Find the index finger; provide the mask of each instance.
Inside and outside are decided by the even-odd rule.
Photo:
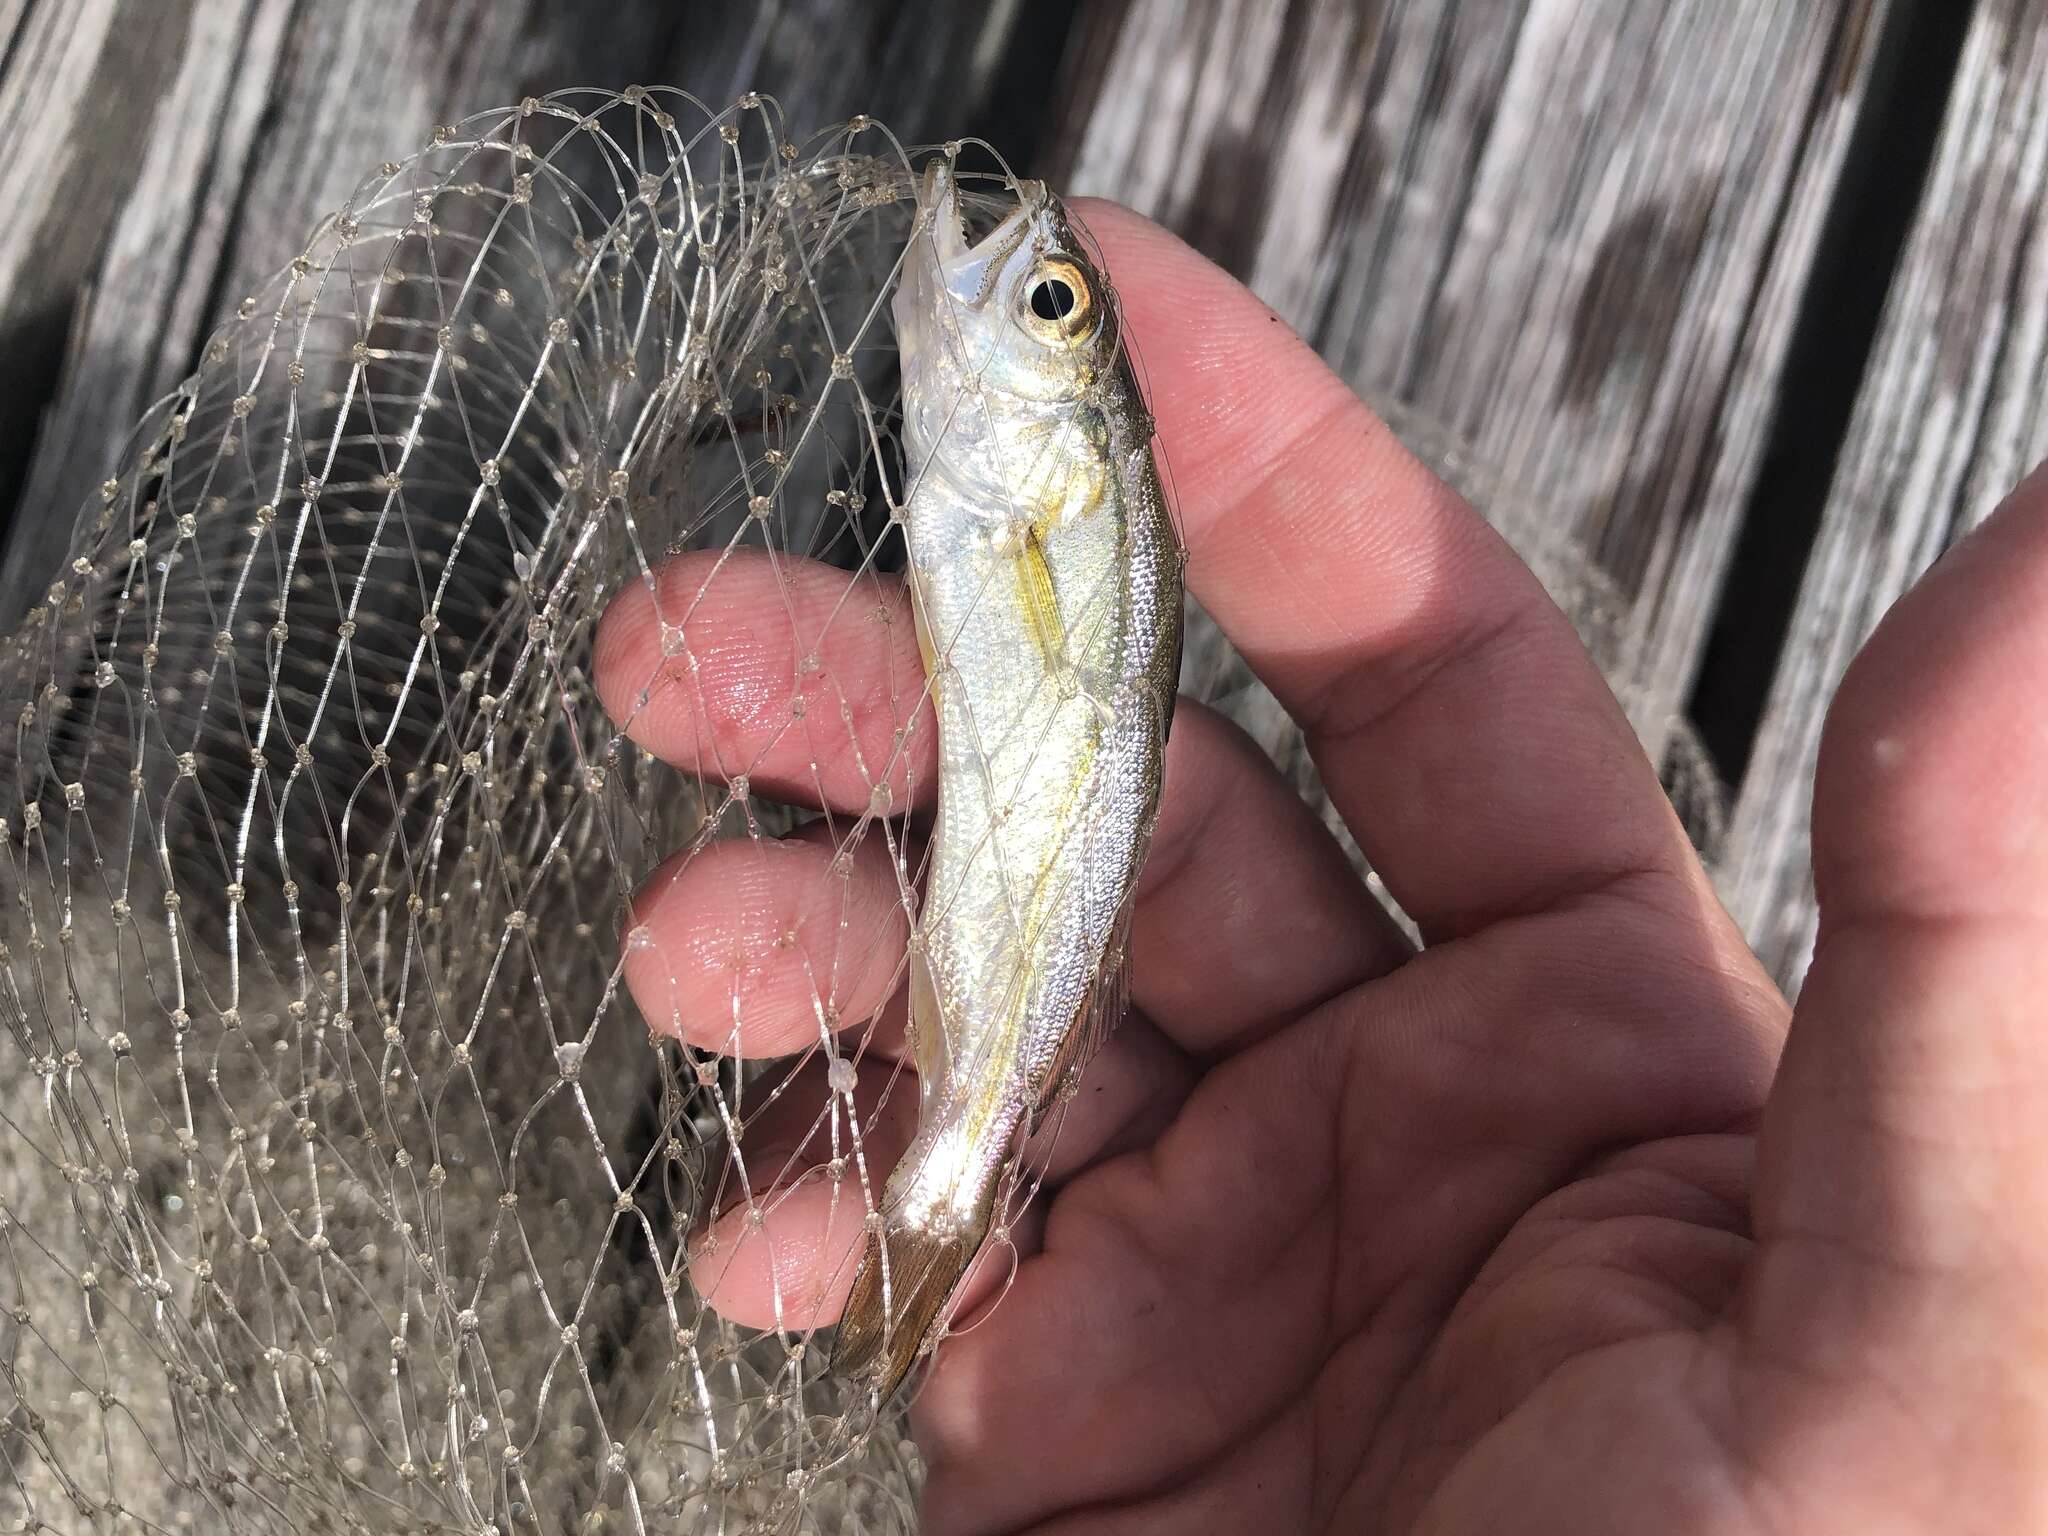
[[[1397,898],[1432,940],[1470,932],[1498,918],[1650,869],[1690,878],[1697,862],[1634,733],[1569,623],[1504,539],[1410,453],[1309,348],[1243,286],[1167,232],[1117,205],[1087,199],[1075,207],[1105,256],[1156,420],[1189,553],[1188,584],[1303,728],[1334,803]]]

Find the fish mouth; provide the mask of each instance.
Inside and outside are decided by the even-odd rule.
[[[1044,211],[1048,201],[1044,184],[1038,181],[1015,182],[1019,203],[980,241],[970,243],[957,175],[949,161],[938,158],[928,165],[917,198],[931,238],[922,243],[913,266],[924,269],[956,302],[978,307],[985,301],[1003,264],[1028,237],[1032,221]]]

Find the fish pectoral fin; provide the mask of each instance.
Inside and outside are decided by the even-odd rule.
[[[1015,560],[1022,603],[1036,645],[1047,670],[1056,673],[1064,666],[1067,652],[1067,638],[1051,570],[1039,532],[1035,526],[1030,528],[1018,547]]]
[[[909,1029],[914,1065],[920,1080],[921,1092],[928,1096],[938,1091],[950,1075],[950,1050],[936,988],[927,958],[921,948],[911,953],[909,964]]]
[[[832,1369],[845,1379],[871,1378],[882,1400],[888,1399],[906,1377],[940,1321],[941,1312],[979,1250],[991,1223],[993,1185],[974,1222],[965,1229],[937,1235],[909,1222],[887,1221],[867,1234],[862,1261],[844,1310],[832,1356]]]

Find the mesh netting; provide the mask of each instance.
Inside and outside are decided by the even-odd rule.
[[[0,1064],[0,1415],[0,1518],[27,1530],[358,1531],[892,1529],[906,1525],[915,1468],[899,1433],[830,1375],[797,1309],[766,1332],[723,1323],[689,1284],[686,1246],[708,1213],[770,1198],[776,1172],[749,1166],[747,1131],[759,1109],[861,1051],[870,1020],[838,1017],[833,957],[806,952],[822,1023],[780,1061],[741,1068],[642,1013],[621,978],[637,943],[632,895],[660,861],[786,830],[790,814],[750,794],[742,762],[728,784],[666,767],[629,745],[592,690],[591,637],[606,605],[683,549],[822,557],[853,574],[840,610],[779,615],[799,660],[775,701],[794,731],[843,707],[815,654],[824,631],[878,606],[891,492],[893,343],[881,300],[911,224],[909,156],[861,120],[799,148],[759,98],[717,114],[678,92],[564,93],[448,127],[406,164],[385,166],[209,344],[197,373],[151,415],[74,538],[68,568],[7,652]],[[867,1203],[853,1096],[822,1091],[813,1129],[831,1155],[809,1174]],[[662,615],[660,666],[692,665],[688,604]],[[876,807],[823,829],[844,848],[889,823]],[[732,964],[734,1011],[757,965]]]

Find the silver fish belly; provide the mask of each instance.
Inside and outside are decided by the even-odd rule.
[[[910,964],[911,1028],[921,1086],[920,1131],[885,1189],[842,1322],[834,1364],[844,1375],[872,1374],[884,1396],[904,1378],[985,1236],[1022,1139],[1077,1075],[1121,1013],[1131,895],[1155,822],[1178,669],[1183,561],[1151,450],[1151,426],[1120,339],[1110,290],[1083,252],[1060,204],[1035,183],[1022,183],[1017,209],[970,247],[948,166],[929,171],[919,199],[923,218],[894,302],[904,373],[906,454],[912,483],[904,516],[912,595],[938,729],[938,815]]]

